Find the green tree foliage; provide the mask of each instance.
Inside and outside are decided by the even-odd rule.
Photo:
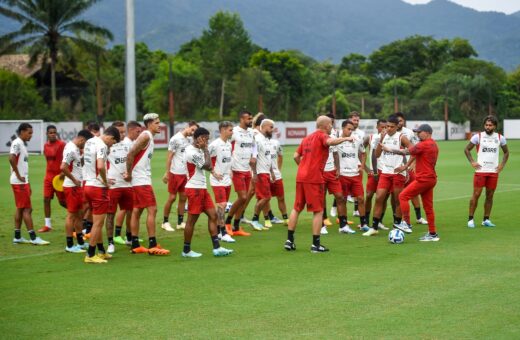
[[[0,69],[0,97],[0,119],[30,119],[35,117],[42,118],[49,118],[49,111],[38,92],[36,88],[34,80],[24,78],[18,75],[5,70]]]

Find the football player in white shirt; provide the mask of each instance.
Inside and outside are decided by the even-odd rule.
[[[36,236],[33,226],[31,197],[31,191],[29,179],[28,152],[25,143],[31,140],[33,133],[33,127],[28,123],[21,123],[17,130],[18,137],[12,142],[10,148],[9,161],[11,168],[10,184],[14,194],[16,210],[14,219],[15,227],[13,244],[25,244],[30,243],[36,245],[48,245],[49,243]],[[21,230],[22,220],[24,221],[31,240],[27,240],[21,236]]]
[[[132,235],[131,247],[134,254],[147,253],[150,255],[168,255],[170,251],[161,247],[157,242],[155,225],[157,210],[157,204],[152,185],[151,168],[151,161],[154,149],[154,136],[160,132],[160,122],[159,115],[155,113],[146,113],[143,118],[145,128],[138,137],[128,154],[126,162],[126,172],[124,176],[125,181],[131,183],[135,194],[133,208],[131,223]],[[139,234],[139,228],[140,218],[145,208],[147,212],[146,224],[149,240],[149,249],[140,245]]]
[[[220,239],[225,242],[233,243],[235,241],[227,231],[225,225],[225,209],[230,196],[231,184],[231,167],[232,147],[229,141],[233,133],[233,124],[228,121],[224,121],[219,124],[220,136],[211,143],[208,148],[209,154],[211,158],[213,169],[210,176],[210,182],[214,195],[217,206],[217,227],[220,233]],[[231,228],[228,232],[232,233]]]
[[[360,140],[363,141],[365,137],[365,132],[359,128],[360,118],[360,114],[356,111],[354,111],[349,114],[348,118],[354,125],[354,129],[351,136],[355,137]],[[353,202],[354,204],[354,211],[353,215],[356,216],[360,216],[359,209],[359,204],[355,198],[353,198],[349,195],[347,199],[349,202]]]
[[[122,245],[131,245],[131,218],[133,209],[126,210],[119,209],[116,214],[115,219],[115,232],[114,243]],[[130,150],[135,141],[141,132],[142,128],[141,124],[136,121],[129,121],[126,125],[126,135],[121,143],[128,145]],[[121,236],[122,226],[126,220],[126,240]],[[126,167],[126,161],[124,165]]]
[[[351,195],[355,197],[360,206],[360,229],[364,230],[368,230],[364,207],[364,195],[362,179],[362,172],[365,165],[365,149],[362,140],[353,135],[353,141],[346,141],[336,146],[340,162],[340,181],[342,186],[343,196]],[[342,122],[342,137],[351,137],[354,129],[354,123],[348,119]],[[356,232],[347,225],[339,228],[339,233],[353,234]]]
[[[185,225],[183,221],[186,200],[185,187],[187,180],[187,176],[186,163],[184,157],[185,149],[190,143],[188,137],[192,136],[194,132],[199,126],[195,121],[190,121],[186,127],[171,137],[168,147],[168,154],[166,162],[166,171],[162,179],[165,184],[168,184],[168,198],[164,206],[163,213],[163,221],[161,228],[167,231],[171,232],[175,231],[169,222],[169,217],[172,205],[175,201],[177,194],[179,194],[179,199],[177,207],[178,216],[176,229],[184,229]]]
[[[212,200],[207,190],[206,177],[203,170],[209,171],[213,170],[212,164],[208,149],[209,131],[201,127],[194,132],[193,138],[194,140],[193,144],[188,146],[185,153],[186,163],[188,174],[188,180],[185,191],[188,199],[188,215],[185,229],[184,230],[184,243],[183,250],[181,254],[184,257],[194,258],[202,256],[202,254],[191,250],[191,242],[195,225],[201,213],[205,213],[208,218],[208,228],[213,246],[213,256],[225,256],[234,252],[220,246],[218,235],[217,222],[217,214]]]
[[[65,145],[62,161],[60,169],[65,177],[63,185],[63,191],[66,201],[67,215],[65,220],[66,242],[66,246],[65,251],[72,253],[84,253],[88,246],[83,239],[82,231],[83,199],[84,195],[82,185],[83,176],[82,175],[82,157],[81,153],[87,140],[93,138],[93,134],[86,129],[80,131],[76,137]],[[73,232],[75,231],[78,245],[74,246],[73,239]]]
[[[282,215],[283,221],[274,216],[271,210],[269,210],[268,214],[272,224],[288,224],[288,217],[286,204],[285,199],[284,184],[281,171],[283,163],[283,150],[279,140],[271,139],[273,151],[272,152],[273,172],[275,176],[275,181],[271,183],[271,194],[277,198],[278,203],[278,207]]]
[[[484,120],[484,132],[473,135],[464,152],[471,165],[475,170],[473,185],[474,187],[472,197],[469,204],[469,214],[467,227],[475,228],[474,219],[474,213],[477,207],[479,198],[485,186],[486,189],[486,197],[484,207],[484,216],[482,226],[491,227],[496,226],[490,221],[490,216],[493,203],[493,197],[497,186],[499,174],[505,166],[509,157],[509,152],[506,139],[496,131],[498,123],[497,118],[492,115],[488,115]],[[477,162],[472,158],[471,151],[476,145],[477,149]],[[499,162],[499,158],[500,148],[503,152],[502,162]]]
[[[271,224],[266,224],[265,228],[259,221],[259,214],[269,202],[271,198],[271,183],[275,181],[275,176],[273,170],[272,154],[273,150],[270,138],[274,129],[274,122],[269,119],[263,119],[260,124],[260,129],[255,138],[255,143],[256,147],[253,154],[254,162],[252,162],[253,180],[257,201],[254,208],[254,214],[252,224],[254,230],[260,231],[266,229],[268,229]],[[270,221],[269,216],[266,219]]]
[[[395,113],[399,121],[399,123],[397,131],[405,135],[413,145],[418,144],[419,140],[413,130],[406,127],[406,120],[405,115],[401,112]],[[425,225],[428,224],[427,220],[422,217],[421,210],[421,206],[420,197],[416,196],[411,200],[414,207],[416,218],[416,223]],[[408,179],[404,187],[406,187],[415,180],[415,172],[414,170],[415,166],[415,162],[412,162],[413,166],[408,173]]]
[[[239,113],[239,126],[233,127],[233,135],[231,141],[233,147],[232,166],[232,179],[235,190],[237,194],[237,199],[233,204],[228,214],[226,221],[226,227],[228,231],[231,227],[231,220],[234,218],[232,231],[234,236],[250,236],[250,233],[244,231],[240,226],[240,220],[242,215],[246,208],[248,191],[250,186],[252,177],[250,164],[252,157],[254,141],[253,131],[251,128],[253,119],[251,113],[247,111],[243,111]]]
[[[412,231],[410,227],[406,222],[402,223],[401,214],[398,197],[400,193],[404,188],[406,178],[406,174],[403,170],[407,167],[403,166],[404,159],[401,155],[383,150],[383,145],[393,149],[398,149],[407,148],[412,145],[409,140],[402,134],[397,131],[399,121],[395,115],[390,115],[387,121],[387,129],[380,136],[380,142],[375,151],[375,155],[382,166],[382,172],[379,178],[376,193],[376,200],[373,213],[373,218],[372,227],[362,236],[373,236],[378,234],[379,224],[383,212],[384,202],[391,189],[396,202],[396,208],[394,226],[406,233],[411,233]]]
[[[83,262],[97,264],[106,263],[112,256],[105,251],[102,240],[102,230],[109,204],[108,191],[110,184],[107,178],[106,165],[108,150],[112,145],[120,141],[119,131],[114,127],[108,127],[100,137],[95,136],[87,141],[84,148],[84,155],[83,178],[85,182],[84,191],[85,197],[92,212],[93,223],[90,235],[88,252]],[[96,244],[98,249],[98,255],[95,254]]]

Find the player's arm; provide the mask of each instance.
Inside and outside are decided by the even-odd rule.
[[[100,150],[97,152],[96,163],[96,168],[99,175],[104,185],[107,187],[109,186],[109,183],[107,179],[106,164],[106,155],[108,151],[109,150]]]
[[[334,162],[336,179],[338,179],[340,175],[340,162],[339,155],[337,151],[334,151],[333,154],[333,158]]]
[[[408,148],[409,148],[413,146],[411,142],[404,136],[402,136],[401,141],[401,146],[405,148],[403,149],[395,149],[385,146],[380,143],[378,146],[378,149],[380,146],[382,151],[390,152],[399,155],[410,155],[410,152]]]
[[[506,164],[508,160],[509,156],[509,152],[507,144],[501,145],[501,147],[503,154],[502,162],[498,165],[497,170],[500,173],[502,171]]]
[[[378,143],[376,148],[375,149],[373,153],[377,159],[378,158],[381,156],[381,155],[383,151],[383,144],[382,144],[386,135],[385,131],[384,133],[383,131],[380,135],[379,143]]]
[[[81,186],[81,182],[74,177],[74,176],[69,169],[69,165],[67,162],[67,160],[65,160],[61,163],[60,168],[60,169],[64,176],[68,178],[77,186]]]
[[[208,149],[206,145],[202,150],[204,154],[204,164],[202,165],[202,169],[212,172],[213,168],[210,155]]]
[[[168,150],[168,152],[166,160],[166,170],[163,176],[162,180],[165,185],[168,181],[169,175],[169,173],[171,166],[172,161],[175,154],[175,152]]]
[[[359,171],[361,172],[367,169],[366,162],[366,154],[364,150],[360,148],[358,155],[359,158],[361,163],[359,166]]]
[[[25,182],[26,179],[20,175],[17,164],[17,160],[16,155],[11,153],[9,156],[9,162],[15,174],[19,181],[24,182]]]
[[[352,141],[355,139],[352,137],[340,137],[338,138],[329,138],[326,140],[326,144],[329,146],[333,146],[338,145],[346,141]]]
[[[475,144],[470,139],[470,141],[466,146],[464,150],[466,157],[470,163],[472,167],[478,170],[481,166],[474,160],[472,156],[471,151],[475,146]]]
[[[282,154],[278,154],[277,157],[277,166],[280,171],[282,171],[283,161],[283,156]]]
[[[137,139],[127,155],[126,168],[126,174],[124,174],[124,178],[126,182],[131,182],[132,178],[132,169],[135,159],[135,158],[139,152],[145,149],[149,142],[149,138],[148,134],[141,134]]]
[[[301,154],[297,152],[295,152],[293,156],[293,158],[296,164],[299,165],[301,161]]]

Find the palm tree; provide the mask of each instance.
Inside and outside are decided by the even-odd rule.
[[[114,37],[109,30],[95,25],[79,17],[99,0],[0,0],[0,14],[19,22],[21,26],[18,30],[4,35],[0,37],[0,55],[14,52],[27,45],[30,58],[28,66],[32,66],[37,62],[45,63],[50,59],[51,79],[51,95],[53,107],[56,102],[56,84],[55,69],[59,56],[70,60],[72,56],[71,42],[84,47],[88,50],[99,49],[100,47],[82,38],[79,33],[85,33],[102,37],[110,40]]]

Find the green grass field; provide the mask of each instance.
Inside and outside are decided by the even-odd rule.
[[[472,171],[463,153],[464,142],[441,142],[438,166],[439,181],[435,193],[435,205],[440,243],[420,243],[418,239],[428,228],[417,225],[402,245],[391,245],[384,234],[369,239],[360,235],[339,235],[335,226],[321,241],[332,250],[326,254],[310,254],[310,214],[303,212],[296,234],[297,251],[289,253],[283,249],[287,229],[281,225],[239,240],[231,247],[237,252],[228,258],[213,258],[204,216],[198,223],[192,246],[205,255],[199,259],[181,259],[182,232],[168,234],[157,227],[160,244],[173,251],[170,257],[155,257],[131,254],[120,245],[113,259],[106,265],[85,265],[81,254],[65,254],[63,226],[65,211],[53,201],[53,223],[56,231],[40,236],[53,242],[50,246],[40,247],[12,244],[14,202],[8,179],[8,157],[2,156],[0,207],[0,338],[290,338],[520,338],[520,294],[520,231],[518,227],[520,199],[519,158],[520,141],[511,141],[508,146],[512,152],[509,163],[500,178],[492,218],[497,227],[468,229],[466,225],[468,201],[472,188]],[[33,155],[30,160],[35,227],[41,227],[43,220],[42,185],[44,158]],[[155,190],[159,206],[159,217],[166,197],[166,187],[159,181],[164,168],[165,151],[157,151],[153,157]],[[292,160],[293,147],[286,147],[284,176],[288,206],[293,206],[295,166]],[[483,202],[482,198],[474,220],[481,222]],[[385,224],[390,224],[391,213],[386,215]]]

